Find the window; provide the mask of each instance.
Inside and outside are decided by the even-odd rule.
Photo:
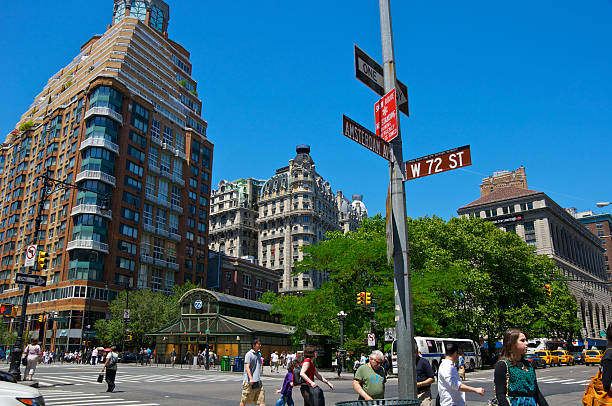
[[[123,195],[123,202],[139,207],[140,205],[140,198],[124,190]]]
[[[151,135],[153,138],[160,139],[160,129],[161,127],[160,122],[155,119],[152,119]]]
[[[143,22],[145,21],[146,13],[146,5],[144,1],[137,0],[132,2],[130,12],[130,17],[138,18],[139,20]]]
[[[140,177],[144,176],[143,175],[143,167],[134,163],[130,161],[126,161],[126,168],[128,171],[133,173]]]
[[[172,233],[177,234],[178,232],[178,223],[179,225],[178,215],[174,214],[171,213],[169,216],[169,232]]]
[[[119,232],[123,235],[136,239],[138,235],[138,231],[136,228],[120,223]]]
[[[596,223],[596,228],[599,229],[603,228],[603,223]]]
[[[225,272],[225,280],[227,281],[231,281],[231,276],[232,276],[231,272]]]
[[[189,181],[190,187],[197,189],[198,185],[198,180],[193,178],[190,178]]]
[[[522,203],[520,206],[522,211],[531,210],[533,209],[533,202],[529,202],[527,203]]]
[[[139,213],[130,209],[123,207],[121,209],[121,216],[126,219],[131,221],[138,222],[139,220]]]
[[[145,156],[144,152],[141,151],[134,147],[130,145],[128,145],[128,155],[139,160],[140,162],[144,162]]]
[[[146,148],[147,143],[146,142],[146,138],[133,131],[130,131],[129,136],[130,140],[131,140],[139,145],[143,148]]]
[[[151,290],[154,291],[161,291],[162,277],[162,271],[159,269],[153,269],[151,275]]]
[[[524,223],[525,241],[528,245],[532,246],[536,246],[536,239],[534,223],[533,221],[529,221]]]
[[[172,128],[165,126],[164,129],[163,138],[163,142],[169,146],[172,146],[173,144],[173,132]]]
[[[121,257],[117,257],[116,262],[117,267],[121,269],[129,270],[130,271],[134,271],[135,269],[135,261],[133,260]]]
[[[116,24],[120,21],[125,17],[125,4],[123,3],[119,5],[118,4],[116,11],[115,10],[115,15],[114,24]]]
[[[136,189],[139,191],[143,190],[142,189],[142,182],[139,181],[131,177],[126,175],[124,178],[124,184],[129,187]]]
[[[163,12],[158,8],[154,6],[151,8],[150,23],[151,27],[161,32],[163,30],[164,16]]]
[[[136,255],[136,245],[122,240],[118,240],[118,250],[119,252],[123,252],[129,254]]]
[[[148,133],[148,127],[149,111],[139,104],[134,102],[132,110],[131,123],[137,129],[144,133]],[[146,12],[146,6],[145,8],[145,14]],[[137,2],[144,4],[142,2]],[[132,12],[134,10],[132,7]]]

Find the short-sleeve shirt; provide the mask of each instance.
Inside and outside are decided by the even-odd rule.
[[[254,382],[261,381],[261,374],[263,363],[262,358],[254,350],[250,350],[245,356],[245,361],[244,359],[245,366],[244,371],[243,384],[249,382],[249,377],[247,373],[246,364],[249,364],[249,368]]]
[[[28,345],[26,349],[27,351],[27,356],[29,359],[33,359],[39,356],[40,356],[41,352],[40,346],[38,344],[36,345]]]
[[[385,385],[386,379],[384,369],[379,366],[375,371],[369,363],[368,363],[359,367],[355,374],[354,379],[355,380],[359,381],[363,389],[368,395],[374,399],[380,399],[384,398]]]
[[[429,362],[423,357],[419,357],[416,364],[416,370],[417,382],[422,382],[430,378],[434,378],[433,370]]]
[[[116,358],[118,362],[118,354],[114,352],[109,352],[106,357],[107,360],[109,360],[112,358]],[[117,370],[117,363],[116,363],[112,366],[108,366],[107,369],[113,370]]]

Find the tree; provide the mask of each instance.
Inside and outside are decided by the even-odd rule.
[[[576,305],[564,283],[554,283],[554,296],[548,299],[544,293],[544,283],[561,278],[551,258],[534,255],[533,248],[524,243],[516,234],[503,232],[492,224],[477,218],[454,218],[446,222],[439,218],[408,219],[414,322],[417,335],[445,336],[478,339],[486,336],[492,345],[508,327],[520,326],[529,335],[536,336],[571,335],[577,332],[580,324],[576,317]],[[350,233],[332,232],[326,234],[327,239],[315,245],[303,247],[304,258],[296,267],[296,273],[309,272],[314,269],[329,271],[330,280],[316,291],[308,292],[302,297],[265,295],[263,300],[274,305],[274,310],[281,314],[285,323],[297,326],[295,341],[303,338],[306,328],[336,337],[338,329],[335,315],[342,309],[349,314],[345,322],[346,348],[358,350],[363,347],[364,329],[369,329],[369,314],[355,307],[356,294],[361,291],[370,291],[378,306],[373,318],[382,327],[394,326],[393,271],[386,258],[385,220],[379,215],[364,220],[359,230]]]

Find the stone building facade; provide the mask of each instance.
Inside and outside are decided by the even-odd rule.
[[[606,271],[608,280],[612,282],[612,272],[610,268],[610,261],[607,249],[612,247],[612,215],[609,213],[596,214],[591,211],[581,212],[576,212],[575,209],[569,209],[569,212],[592,233],[600,239],[604,253],[604,264]]]
[[[300,247],[322,241],[327,231],[340,230],[347,232],[355,230],[368,212],[361,195],[353,195],[353,201],[349,201],[340,190],[335,195],[329,183],[316,172],[315,164],[310,154],[310,146],[298,145],[295,158],[289,161],[289,165],[276,170],[275,174],[265,182],[251,179],[230,182],[220,181],[218,190],[213,191],[211,218],[211,249],[242,257],[252,257],[260,266],[282,272],[282,277],[279,284],[279,292],[296,294],[317,288],[329,278],[326,272],[312,271],[293,276],[294,264],[304,257]],[[253,239],[253,219],[257,235],[257,249],[255,253],[242,249],[243,245],[251,247]],[[243,208],[240,204],[246,204],[249,209]],[[239,201],[241,193],[245,199]],[[253,193],[247,191],[249,186]],[[258,189],[259,195],[253,192]]]
[[[536,255],[546,255],[554,260],[563,276],[569,279],[568,286],[578,305],[578,318],[582,321],[584,338],[599,339],[601,331],[605,330],[607,325],[612,319],[611,297],[609,288],[605,283],[607,279],[604,263],[603,251],[600,240],[590,232],[576,219],[544,193],[514,186],[507,186],[487,193],[479,199],[458,209],[459,216],[480,217],[497,225],[500,229],[518,234],[528,245],[534,246]]]
[[[224,180],[219,182],[217,190],[214,190],[211,196],[210,239],[209,248],[213,251],[226,253],[227,255],[242,258],[256,258],[258,247],[258,231],[256,221],[258,214],[258,204],[259,194],[265,181],[249,178],[229,182]]]

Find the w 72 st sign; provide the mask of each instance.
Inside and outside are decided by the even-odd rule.
[[[471,166],[471,160],[470,145],[464,146],[411,160],[405,162],[406,170],[406,176],[405,180],[410,180],[463,167]]]

